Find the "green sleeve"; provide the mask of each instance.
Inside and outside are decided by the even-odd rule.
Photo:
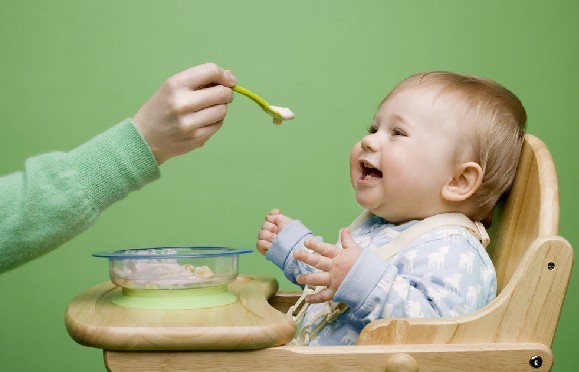
[[[92,225],[101,211],[116,201],[122,199],[129,193],[160,177],[159,169],[150,149],[130,120],[127,119],[68,153],[58,152],[49,153],[27,159],[23,171],[17,172],[0,177],[0,274],[35,258],[63,244]]]

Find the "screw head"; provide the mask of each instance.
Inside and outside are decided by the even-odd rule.
[[[529,361],[530,365],[534,368],[540,368],[542,365],[542,357],[540,356],[534,355],[536,356],[532,356]]]
[[[549,262],[547,266],[549,270],[553,270],[555,267],[555,263],[553,262]]]

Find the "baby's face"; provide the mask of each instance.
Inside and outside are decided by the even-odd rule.
[[[356,198],[360,205],[392,223],[400,223],[413,219],[421,219],[440,212],[443,201],[441,194],[443,186],[451,180],[458,165],[456,150],[459,144],[458,125],[458,115],[452,105],[448,103],[449,96],[437,97],[438,90],[432,87],[408,87],[398,93],[380,106],[368,134],[352,148],[350,159],[351,180],[356,193]]]

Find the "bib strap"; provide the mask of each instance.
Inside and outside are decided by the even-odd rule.
[[[461,213],[446,213],[434,215],[419,222],[408,228],[395,237],[391,242],[374,251],[374,253],[384,260],[388,260],[415,239],[421,235],[431,230],[446,226],[458,226],[467,228],[472,233],[473,233],[485,248],[489,245],[490,239],[488,234],[482,223],[478,221],[474,222]]]

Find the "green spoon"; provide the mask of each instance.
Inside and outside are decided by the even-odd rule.
[[[265,100],[249,90],[239,86],[235,85],[232,89],[237,92],[249,98],[259,105],[266,113],[273,117],[273,123],[279,125],[285,120],[292,120],[295,116],[292,111],[288,108],[283,107],[279,107],[268,104]]]

